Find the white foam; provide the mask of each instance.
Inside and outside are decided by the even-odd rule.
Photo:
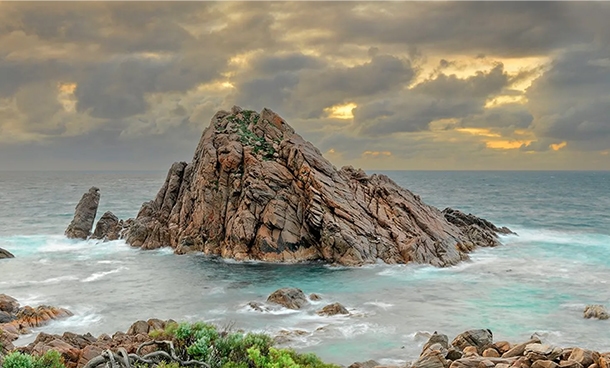
[[[386,310],[394,306],[394,304],[378,301],[369,301],[371,302],[366,302],[363,304],[373,306]]]
[[[80,281],[85,282],[90,282],[98,280],[108,275],[120,272],[121,270],[128,269],[125,267],[119,267],[119,268],[108,271],[106,271],[94,273],[90,276]]]

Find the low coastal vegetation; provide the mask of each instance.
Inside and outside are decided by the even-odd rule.
[[[273,337],[260,333],[248,333],[219,330],[216,326],[202,322],[190,323],[172,323],[167,324],[164,329],[156,329],[149,332],[151,340],[140,345],[135,353],[121,355],[121,351],[115,352],[108,350],[86,363],[85,368],[91,368],[107,364],[111,367],[134,368],[175,368],[185,366],[212,368],[339,368],[335,365],[324,363],[315,354],[300,354],[291,349],[273,347]],[[35,356],[15,350],[6,355],[0,363],[0,367],[7,368],[65,368],[70,366],[58,351],[49,350],[41,356]]]
[[[43,356],[34,356],[16,351],[10,353],[5,357],[1,365],[4,368],[66,368],[63,359],[58,351],[52,350],[48,350]]]

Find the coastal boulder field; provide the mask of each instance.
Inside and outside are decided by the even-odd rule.
[[[204,131],[191,163],[179,162],[173,164],[162,187],[154,200],[143,204],[136,218],[120,222],[109,212],[103,218],[108,224],[98,224],[94,237],[100,239],[121,237],[133,246],[149,250],[169,245],[179,254],[195,251],[238,260],[257,260],[288,263],[313,261],[352,266],[382,262],[390,264],[425,263],[437,266],[450,266],[468,258],[467,253],[477,247],[498,246],[498,234],[511,234],[508,228],[499,228],[480,218],[451,209],[443,211],[422,202],[420,197],[400,187],[385,175],[367,175],[364,171],[350,167],[336,168],[324,158],[319,150],[295,132],[279,115],[268,109],[258,113],[235,107],[230,111],[220,111],[215,114],[209,127]],[[65,233],[72,237],[84,235],[87,231],[75,233],[72,225]]]
[[[36,307],[26,306],[21,307],[19,302],[14,298],[5,294],[0,294],[0,356],[14,348],[12,342],[18,339],[19,334],[31,333],[30,328],[40,327],[54,320],[74,315],[67,309],[44,305]]]

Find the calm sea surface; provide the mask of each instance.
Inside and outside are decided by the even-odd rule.
[[[76,315],[37,330],[52,333],[71,332],[100,334],[126,330],[136,319],[171,318],[180,321],[206,320],[223,326],[234,324],[235,328],[270,332],[302,330],[289,345],[299,350],[315,352],[328,361],[346,365],[359,360],[376,359],[386,363],[414,360],[430,332],[437,331],[453,336],[469,328],[490,328],[496,340],[519,341],[537,333],[547,342],[564,346],[577,345],[610,352],[610,321],[583,320],[583,306],[592,303],[610,304],[610,172],[426,172],[398,171],[384,172],[402,186],[421,196],[424,201],[440,208],[451,207],[480,216],[518,232],[518,236],[503,237],[504,246],[476,251],[470,261],[444,270],[422,265],[395,266],[379,265],[357,268],[336,268],[317,265],[277,265],[220,261],[197,255],[176,256],[168,250],[146,251],[131,248],[123,242],[69,241],[62,235],[82,194],[92,186],[99,187],[102,193],[98,217],[109,209],[122,218],[135,217],[142,203],[153,198],[165,179],[166,172],[0,172],[0,246],[12,252],[17,258],[0,261],[0,291],[32,306],[42,303],[66,307]],[[264,301],[273,290],[290,286],[320,294],[324,299],[301,311],[278,310],[262,314],[247,307],[249,301]],[[344,304],[353,314],[348,317],[319,317],[314,310],[334,301]],[[32,334],[18,341],[24,344],[34,339]]]

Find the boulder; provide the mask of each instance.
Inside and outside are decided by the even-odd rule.
[[[6,312],[10,314],[14,314],[18,312],[20,305],[16,299],[5,294],[0,294],[0,311]]]
[[[127,335],[129,335],[148,334],[150,327],[148,323],[146,321],[140,320],[141,321],[137,321],[130,326],[127,332]]]
[[[495,348],[491,347],[493,348],[488,348],[483,351],[482,356],[485,357],[500,357],[500,355],[498,351]]]
[[[537,360],[532,363],[531,368],[558,368],[558,364],[550,360],[544,360],[540,359],[542,360]]]
[[[308,303],[307,299],[305,295],[302,290],[295,288],[283,288],[275,291],[268,297],[267,302],[278,304],[283,306],[289,309],[299,309]]]
[[[571,353],[568,359],[570,361],[574,361],[580,363],[583,367],[588,367],[592,364],[597,362],[599,358],[599,353],[589,350],[580,348],[576,347],[578,348],[573,348]]]
[[[372,368],[376,367],[380,365],[377,361],[373,360],[367,360],[369,361],[361,362],[355,362],[348,366],[348,368]]]
[[[606,320],[610,318],[610,316],[607,311],[605,307],[602,305],[587,305],[584,310],[583,315],[584,313],[584,318],[589,319],[593,318],[602,320]]]
[[[123,222],[116,216],[111,212],[107,210],[98,221],[96,225],[95,229],[91,237],[92,239],[111,240],[115,240],[120,238],[120,234],[123,227]]]
[[[425,355],[427,351],[433,349],[431,348],[437,344],[438,344],[447,351],[450,348],[447,335],[443,334],[440,334],[435,331],[424,345],[421,352],[420,356]]]
[[[533,343],[527,345],[524,351],[524,355],[531,361],[534,362],[538,360],[547,360],[552,361],[560,357],[562,353],[562,349],[551,345],[538,343]],[[547,368],[552,368],[551,366]]]
[[[318,315],[323,315],[330,316],[340,314],[346,315],[350,314],[349,312],[342,304],[338,303],[333,303],[328,305],[327,305],[320,310],[316,311]]]
[[[309,296],[309,299],[312,301],[318,301],[322,299],[323,298],[319,295],[315,293],[311,293]]]
[[[450,364],[446,360],[443,353],[437,350],[429,350],[426,354],[422,356],[414,363],[411,368],[445,368]]]
[[[368,175],[363,171],[348,166],[338,170],[310,143],[297,134],[279,115],[266,108],[259,113],[235,107],[230,111],[220,111],[215,114],[209,126],[203,133],[191,163],[177,162],[171,166],[165,181],[154,200],[144,203],[124,234],[126,241],[133,246],[148,249],[171,245],[178,254],[197,252],[240,260],[257,260],[289,263],[315,261],[353,266],[383,261],[390,264],[415,262],[449,267],[468,258],[467,254],[473,247],[498,245],[497,235],[508,231],[469,214],[464,220],[454,212],[444,214],[438,209],[422,202],[420,197],[400,187],[385,175]]]
[[[52,320],[68,317],[74,315],[66,309],[55,307],[42,305],[35,308],[28,306],[21,308],[15,316],[15,319],[5,325],[16,327],[20,332],[27,332],[28,328],[40,327]]]
[[[249,307],[258,312],[266,312],[270,310],[262,303],[258,302],[257,302],[249,302],[248,305]]]
[[[14,258],[14,255],[8,251],[2,248],[0,248],[0,259]]]
[[[91,233],[91,230],[93,226],[99,204],[100,196],[99,189],[95,187],[91,187],[88,192],[83,195],[76,207],[74,218],[64,233],[68,238],[75,239],[87,239]]]
[[[508,358],[512,357],[521,356],[524,354],[525,349],[527,345],[535,343],[539,343],[541,342],[539,338],[535,337],[534,337],[527,342],[515,345],[509,350],[502,355],[502,358]]]
[[[456,337],[452,342],[453,346],[463,351],[466,347],[471,346],[475,347],[478,354],[482,354],[484,350],[491,347],[493,343],[493,337],[492,332],[488,329],[475,329],[464,332]]]
[[[497,341],[499,342],[494,342],[493,346],[500,354],[501,355],[505,353],[511,349],[511,345],[509,342],[505,341]]]
[[[576,361],[570,360],[562,360],[559,362],[559,366],[562,368],[583,368],[583,365]]]

